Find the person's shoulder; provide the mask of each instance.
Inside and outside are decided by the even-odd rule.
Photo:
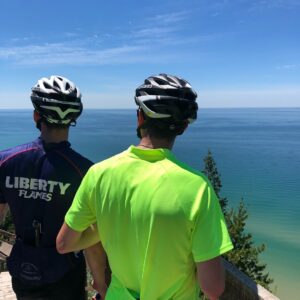
[[[76,169],[79,168],[81,174],[84,175],[94,163],[89,159],[81,154],[70,147],[65,149],[66,152],[62,151],[63,156],[65,160],[69,161],[70,164],[74,166],[75,166]]]
[[[116,165],[120,164],[122,160],[127,158],[128,156],[128,149],[117,154],[107,158],[101,161],[94,164],[91,168],[94,172],[95,171],[99,169],[107,169]]]
[[[175,170],[176,170],[175,173],[180,174],[183,176],[188,177],[189,177],[194,180],[198,180],[204,183],[209,183],[209,181],[205,174],[203,174],[200,170],[196,169],[189,165],[177,159],[173,156],[171,159],[172,162]]]
[[[0,151],[0,163],[1,163],[11,158],[17,157],[22,154],[29,153],[30,151],[39,150],[41,149],[40,143],[39,139],[36,139],[36,140],[29,142],[16,146]]]
[[[83,155],[71,148],[69,150],[72,156],[72,157],[75,161],[83,163],[90,166],[94,164],[92,161]]]

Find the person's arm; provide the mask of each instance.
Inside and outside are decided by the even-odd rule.
[[[4,222],[8,209],[8,204],[6,203],[0,203],[0,225]]]
[[[197,273],[198,281],[202,291],[209,300],[215,300],[219,298],[224,291],[225,287],[225,274],[223,265],[222,260],[220,256],[219,256],[210,260],[202,262],[197,263]]]
[[[71,228],[64,222],[60,230],[56,239],[56,248],[59,253],[64,254],[69,252],[78,251],[89,247],[95,244],[100,241],[98,233],[96,224],[90,225],[87,229],[82,232],[76,231]]]
[[[199,207],[196,215],[194,231],[192,237],[192,249],[195,263],[196,261],[198,279],[201,289],[210,300],[215,300],[222,294],[225,288],[225,278],[224,269],[221,258],[221,255],[232,249],[233,247],[227,228],[225,220],[217,197],[211,185],[209,183],[202,193],[199,193],[196,201],[198,201]]]
[[[107,288],[105,273],[106,273],[106,254],[101,243],[101,241],[93,246],[87,248],[84,252],[87,263],[87,264],[92,275],[93,279],[92,287],[101,295],[101,299],[105,299]]]

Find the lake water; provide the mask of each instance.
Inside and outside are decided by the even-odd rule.
[[[257,243],[266,243],[267,249],[260,259],[268,264],[268,270],[275,281],[274,289],[281,299],[300,299],[300,170],[300,108],[276,109],[263,109],[206,109],[200,110],[198,120],[188,128],[187,132],[179,138],[173,150],[178,158],[198,169],[203,169],[203,159],[210,148],[216,161],[223,185],[221,195],[228,198],[230,206],[236,207],[242,197],[248,206],[249,216],[247,227]],[[72,147],[96,162],[124,150],[131,144],[137,144],[135,110],[85,110],[76,127],[71,129],[70,138]],[[0,150],[32,140],[39,134],[35,129],[30,110],[0,110]]]

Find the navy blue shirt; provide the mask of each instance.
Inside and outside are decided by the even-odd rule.
[[[63,142],[56,144],[45,144],[41,138],[32,142],[6,150],[0,152],[0,203],[8,203],[15,226],[16,235],[23,240],[29,243],[33,243],[35,238],[35,231],[32,225],[34,220],[38,220],[42,224],[40,241],[41,246],[48,247],[55,246],[55,239],[62,224],[66,213],[70,206],[83,177],[92,164],[92,162],[71,149],[69,142]]]

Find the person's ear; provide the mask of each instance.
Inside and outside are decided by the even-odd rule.
[[[33,113],[33,118],[36,123],[41,119],[40,115],[35,109]]]
[[[183,134],[183,133],[187,128],[189,124],[188,122],[185,122],[182,127],[178,130],[177,135],[179,135]]]
[[[138,125],[139,127],[142,126],[145,120],[143,112],[141,109],[138,109],[137,111],[138,121]]]

